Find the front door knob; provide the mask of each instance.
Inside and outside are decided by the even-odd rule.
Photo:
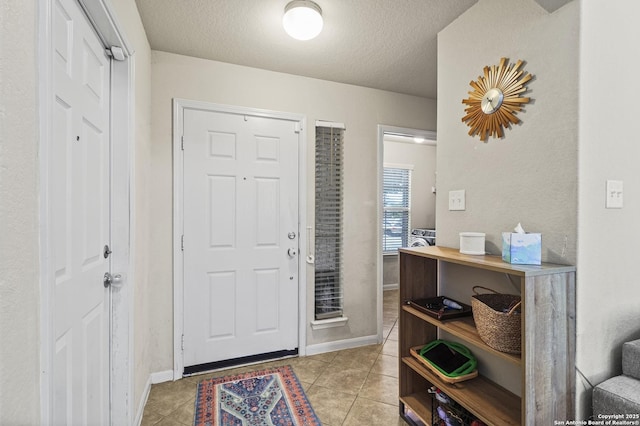
[[[103,284],[105,288],[107,288],[111,286],[118,287],[122,284],[122,276],[121,274],[117,274],[113,275],[109,272],[105,272],[103,280]]]

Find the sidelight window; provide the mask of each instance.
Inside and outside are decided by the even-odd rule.
[[[321,320],[343,316],[343,267],[343,159],[344,125],[338,123],[316,122],[315,159],[315,320]]]

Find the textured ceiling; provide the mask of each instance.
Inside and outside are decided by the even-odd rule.
[[[284,32],[281,22],[284,9],[289,0],[136,0],[149,41],[152,49],[327,80],[432,98],[437,98],[437,33],[474,4],[478,0],[315,0],[323,10],[324,26],[322,33],[315,39],[304,42],[292,39]]]
[[[322,33],[315,39],[305,42],[292,39],[284,32],[281,21],[284,9],[289,0],[136,0],[149,41],[152,49],[321,79],[431,98],[437,98],[437,33],[479,0],[315,0],[323,10],[324,26]],[[550,13],[571,0],[535,0]]]

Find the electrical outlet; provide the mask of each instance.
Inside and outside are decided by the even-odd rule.
[[[606,183],[606,190],[605,207],[609,209],[619,209],[623,208],[623,181],[607,180]]]
[[[454,191],[449,191],[449,211],[461,211],[465,210],[465,190],[456,190]]]

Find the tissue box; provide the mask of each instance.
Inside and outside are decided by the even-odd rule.
[[[518,264],[541,265],[541,233],[518,233],[502,232],[503,241],[502,252],[502,260],[512,264]]]

